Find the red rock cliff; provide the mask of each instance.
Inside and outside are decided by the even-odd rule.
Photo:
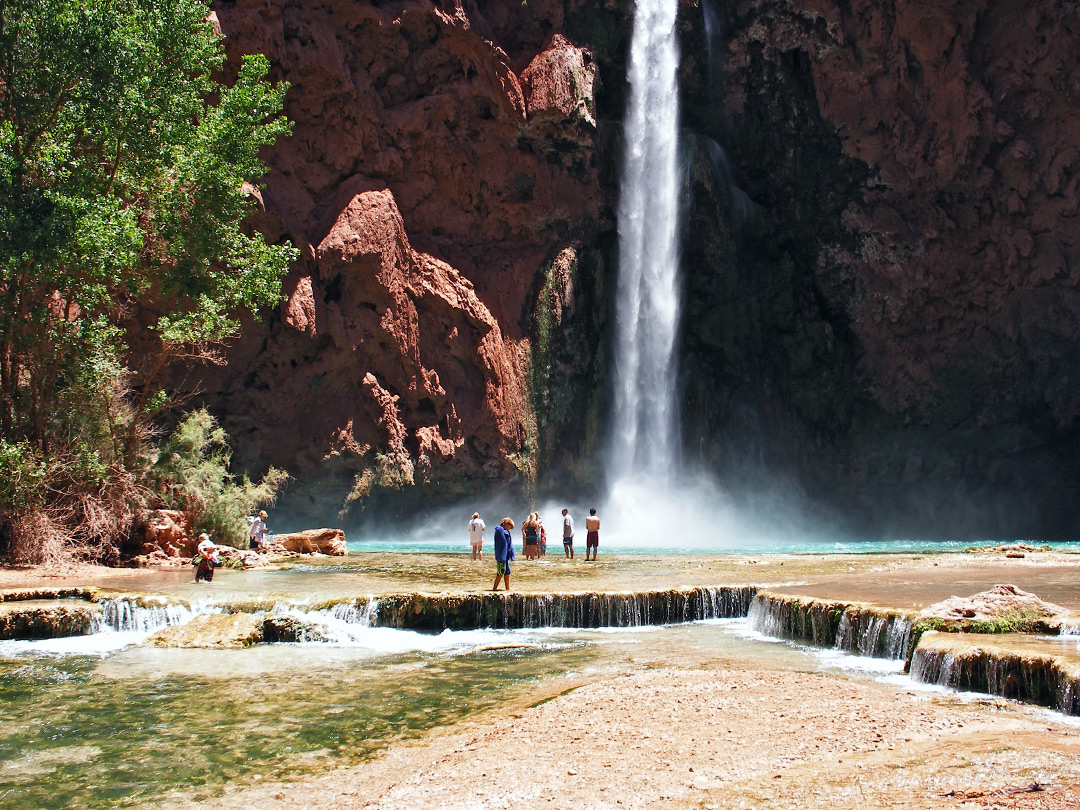
[[[562,35],[563,7],[547,2],[474,4],[337,0],[221,0],[212,5],[234,69],[239,53],[262,52],[272,60],[274,78],[291,83],[285,106],[295,130],[265,155],[270,167],[255,224],[273,239],[290,239],[303,253],[284,283],[285,303],[262,324],[248,324],[222,369],[199,369],[194,384],[223,421],[242,463],[282,465],[296,477],[285,502],[297,520],[326,518],[346,501],[356,505],[377,491],[431,483],[449,493],[485,479],[519,480],[532,473],[535,425],[527,383],[536,280],[556,256],[608,219],[592,156],[595,70],[591,54]]]
[[[1077,228],[1080,174],[1080,9],[1075,2],[870,2],[744,0],[714,6],[723,28],[711,74],[701,64],[707,50],[701,37],[688,76],[700,76],[690,115],[702,167],[723,143],[747,202],[702,169],[697,176],[690,287],[701,299],[689,305],[687,368],[695,374],[687,409],[708,412],[687,419],[705,457],[742,475],[793,474],[804,488],[870,527],[914,534],[1076,534],[1080,523],[1073,493],[1080,482],[1080,232]],[[734,229],[714,212],[741,204],[747,222]],[[765,459],[766,471],[739,469],[733,457]]]

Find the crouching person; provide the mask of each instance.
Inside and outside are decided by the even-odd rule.
[[[211,583],[214,573],[214,569],[220,565],[220,553],[217,546],[206,533],[201,533],[198,538],[199,542],[197,548],[197,566],[195,574],[195,582],[204,580]]]

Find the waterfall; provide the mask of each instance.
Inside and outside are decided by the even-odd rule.
[[[618,207],[619,267],[616,303],[615,393],[614,397],[612,467],[620,478],[635,480],[646,478],[662,485],[669,483],[679,461],[675,395],[676,363],[674,352],[679,314],[678,287],[678,51],[675,30],[677,0],[637,0],[628,69],[629,97],[625,128],[625,150]]]
[[[100,632],[104,626],[117,632],[149,634],[162,628],[186,623],[203,610],[192,608],[184,604],[145,604],[134,598],[101,599],[102,612],[100,619],[92,628],[91,633]],[[211,612],[219,612],[212,609],[207,609]]]
[[[810,642],[818,646],[830,646],[838,650],[865,656],[898,660],[907,658],[913,639],[913,624],[910,616],[889,611],[877,611],[866,606],[829,602],[768,593],[758,593],[750,606],[748,616],[751,627],[765,635],[777,638]]]
[[[755,586],[722,586],[625,593],[583,593],[536,595],[518,593],[451,595],[402,594],[382,597],[373,623],[378,626],[427,631],[464,630],[483,628],[508,629],[550,627],[578,628],[629,627],[672,624],[720,618],[739,618],[744,617],[757,590]]]
[[[1050,707],[1069,715],[1080,715],[1080,676],[1052,655],[1027,654],[997,647],[992,640],[972,640],[931,632],[924,635],[912,658],[910,672],[913,680],[965,691],[976,691]]]

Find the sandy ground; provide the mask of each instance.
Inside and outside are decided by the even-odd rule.
[[[782,808],[842,810],[933,808],[1075,808],[1080,806],[1080,731],[1045,715],[995,700],[969,701],[908,691],[894,686],[811,673],[716,667],[648,669],[586,683],[528,707],[508,707],[457,730],[436,732],[418,743],[397,745],[367,764],[337,770],[302,784],[274,783],[244,788],[198,807],[364,810],[539,807],[559,808]],[[188,806],[177,796],[171,807]]]

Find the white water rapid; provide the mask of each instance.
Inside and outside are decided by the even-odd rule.
[[[637,0],[630,52],[628,76],[630,92],[625,128],[625,150],[618,211],[620,261],[617,292],[614,419],[611,461],[615,478],[638,482],[646,479],[662,487],[669,485],[678,467],[675,342],[679,317],[678,284],[678,51],[675,30],[677,0]]]

